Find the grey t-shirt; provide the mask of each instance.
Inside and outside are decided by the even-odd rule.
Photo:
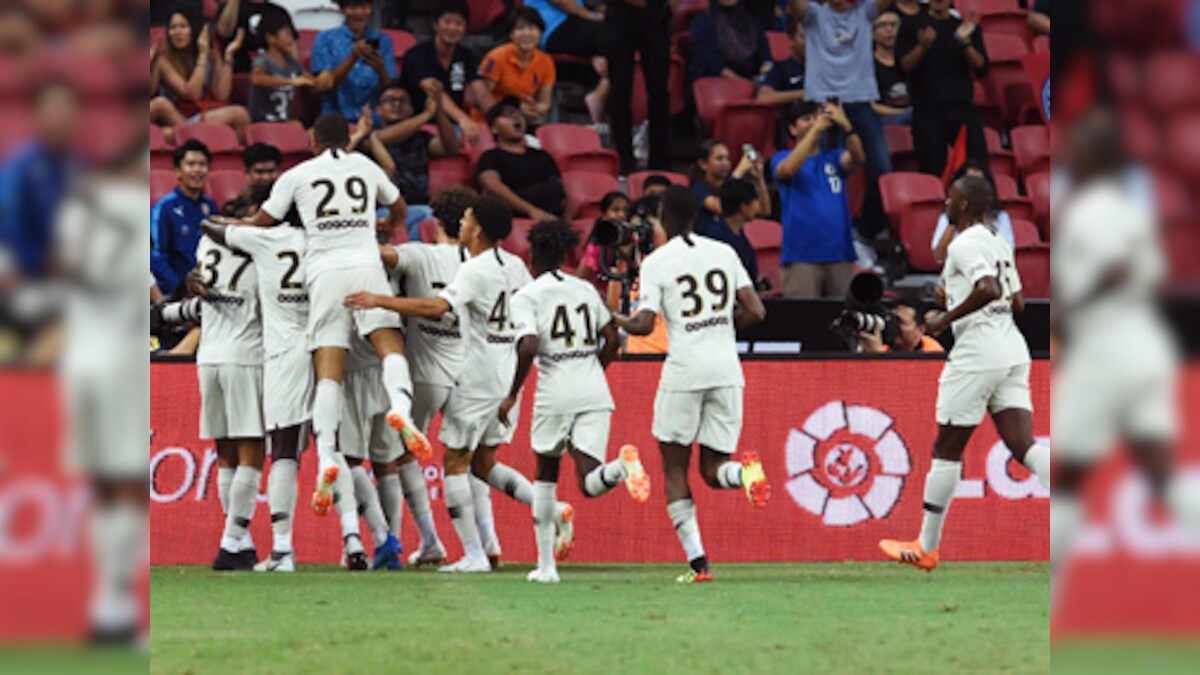
[[[876,100],[879,95],[874,69],[873,52],[873,22],[879,13],[875,0],[860,0],[842,13],[835,12],[826,5],[810,2],[804,21],[807,39],[806,54],[806,100],[824,102],[833,96],[839,97],[842,103],[868,102]]]
[[[278,87],[251,87],[249,102],[249,110],[253,122],[283,122],[292,118],[293,104],[295,96],[295,88],[289,85]],[[305,74],[303,66],[290,55],[286,55],[284,64],[280,65],[264,51],[253,62],[252,68],[274,77],[289,79]]]

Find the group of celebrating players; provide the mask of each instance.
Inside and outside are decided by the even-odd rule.
[[[412,565],[443,564],[447,555],[435,528],[421,462],[433,456],[425,431],[439,410],[444,458],[444,498],[464,555],[441,571],[469,573],[493,570],[502,554],[492,518],[491,487],[531,507],[539,557],[530,581],[558,582],[557,565],[574,543],[574,507],[556,498],[560,459],[570,453],[582,494],[597,498],[624,483],[634,501],[647,502],[652,485],[634,446],[626,445],[609,461],[608,446],[613,403],[604,369],[618,353],[620,334],[649,335],[658,316],[665,322],[670,343],[654,406],[653,432],[662,453],[667,509],[690,566],[678,580],[689,584],[712,579],[688,482],[692,445],[699,444],[699,474],[712,489],[742,489],[753,507],[765,507],[771,490],[757,454],[737,451],[743,418],[743,379],[735,333],[764,319],[766,310],[732,247],[691,233],[699,204],[687,188],[671,187],[662,195],[659,221],[668,240],[642,260],[636,314],[612,314],[593,285],[559,269],[578,244],[578,234],[564,221],[540,222],[529,231],[531,275],[523,260],[498,246],[512,231],[512,211],[492,197],[452,189],[434,200],[439,243],[377,244],[377,207],[400,223],[405,204],[384,171],[361,154],[348,152],[348,121],[337,113],[321,115],[311,129],[314,157],[288,171],[239,217],[207,220],[189,285],[197,296],[161,309],[163,320],[201,322],[198,370],[202,396],[201,437],[215,440],[219,457],[218,486],[225,522],[214,570],[293,571],[292,529],[300,452],[314,435],[319,464],[311,508],[319,515],[338,512],[348,569],[399,569],[401,504],[407,502],[421,534],[421,545],[407,560]],[[942,380],[937,412],[940,431],[925,496],[925,523],[918,541],[880,543],[889,558],[927,569],[936,566],[941,524],[961,471],[961,456],[971,432],[989,409],[1013,453],[1049,483],[1049,452],[1032,437],[1028,350],[1011,316],[1023,304],[1011,252],[985,223],[993,199],[986,181],[964,178],[951,189],[947,207],[960,233],[950,248],[945,312],[931,318],[931,328],[954,326],[958,343]],[[513,440],[523,385],[535,361],[539,371],[529,443],[538,457],[534,481],[497,460],[497,448]],[[270,440],[268,497],[274,539],[271,555],[260,562],[248,532]],[[358,531],[361,516],[375,544],[369,562]]]

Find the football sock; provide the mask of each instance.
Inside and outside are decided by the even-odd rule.
[[[394,473],[377,475],[377,489],[380,505],[388,525],[389,532],[399,539],[400,535],[403,507],[403,492],[399,475]]]
[[[342,384],[334,380],[322,379],[317,383],[313,403],[313,430],[316,437],[316,446],[321,465],[319,471],[334,462],[337,444],[337,431],[342,415]]]
[[[147,535],[147,512],[141,507],[128,504],[99,505],[93,512],[90,520],[91,544],[95,575],[94,593],[91,610],[92,620],[95,625],[102,627],[124,628],[137,622],[139,612],[134,583],[139,571],[139,563],[144,552]]]
[[[597,467],[587,474],[584,481],[585,496],[595,498],[607,493],[616,487],[627,476],[624,468],[619,460],[615,460]]]
[[[405,419],[411,422],[412,386],[408,363],[405,355],[394,353],[384,357],[382,361],[382,379],[389,398],[391,411],[401,413]]]
[[[1051,497],[1050,512],[1050,560],[1052,572],[1060,564],[1070,547],[1071,542],[1083,521],[1085,512],[1082,501],[1075,495],[1056,494]]]
[[[1050,454],[1050,449],[1044,445],[1036,443],[1028,449],[1023,462],[1026,467],[1035,474],[1038,479],[1044,486],[1049,487],[1051,483]]]
[[[743,486],[741,475],[743,466],[738,462],[728,461],[717,468],[717,477],[719,486],[724,489],[732,489],[739,488]]]
[[[919,540],[921,548],[928,554],[939,549],[944,521],[961,475],[962,462],[933,459],[930,471],[927,475],[924,492],[924,515]]]
[[[445,499],[448,511],[463,547],[465,557],[474,559],[484,556],[476,523],[470,483],[468,474],[446,475],[444,481]]]
[[[1195,539],[1200,539],[1200,493],[1181,473],[1177,472],[1169,481],[1164,492],[1164,503],[1173,515]]]
[[[400,464],[399,471],[399,476],[403,489],[405,499],[420,531],[422,546],[432,546],[437,542],[438,538],[432,514],[428,489],[428,485],[421,466],[416,462],[409,462]]]
[[[278,459],[272,460],[268,476],[268,501],[271,518],[273,537],[272,552],[291,552],[293,548],[292,527],[297,495],[297,482],[298,462],[293,459]]]
[[[537,481],[533,485],[534,496],[532,508],[538,557],[538,568],[544,570],[552,570],[556,568],[554,553],[556,490],[556,483],[552,482]]]
[[[233,467],[218,466],[217,481],[218,495],[223,515],[228,513],[228,503],[230,486],[236,469]]]
[[[335,453],[333,459],[339,470],[338,476],[334,484],[334,492],[333,499],[335,507],[339,515],[343,537],[351,535],[359,536],[359,518],[353,478],[349,467],[341,453]]]
[[[689,561],[705,557],[705,553],[701,538],[693,500],[686,498],[668,503],[667,509],[684,551]]]
[[[389,533],[388,524],[381,507],[378,494],[365,467],[360,465],[351,468],[351,477],[359,514],[366,523],[369,530],[377,547],[385,544]]]
[[[496,553],[500,551],[500,546],[495,527],[491,494],[491,489],[488,484],[474,475],[470,475],[469,483],[474,507],[474,516],[482,547],[486,553]]]
[[[229,493],[229,508],[220,547],[230,552],[238,552],[244,548],[243,541],[247,534],[249,525],[255,509],[258,488],[261,477],[261,470],[243,464],[235,470]]]
[[[493,467],[487,478],[487,483],[494,488],[527,505],[532,505],[533,493],[532,483],[520,472],[504,464],[497,462]]]

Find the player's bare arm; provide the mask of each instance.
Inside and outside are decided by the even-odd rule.
[[[501,403],[498,415],[500,421],[506,425],[510,424],[508,414],[517,403],[519,393],[533,365],[534,360],[539,350],[540,342],[538,337],[534,335],[527,335],[522,337],[517,346],[518,360],[517,367],[509,394]]]
[[[387,245],[381,245],[379,246],[381,260],[385,267],[390,270],[395,268],[399,261],[399,256],[394,247]]]
[[[766,309],[760,297],[752,287],[747,286],[738,289],[736,296],[737,302],[737,307],[735,311],[735,329],[741,331],[753,326],[765,320],[766,314]]]
[[[228,225],[224,223],[215,221],[211,219],[206,219],[201,222],[201,228],[204,234],[217,243],[226,246],[226,233]]]
[[[609,364],[616,360],[619,353],[620,343],[618,329],[617,325],[615,321],[611,321],[600,330],[600,336],[604,341],[603,346],[598,355],[602,368],[607,368]]]
[[[390,310],[406,316],[438,320],[451,311],[451,304],[442,298],[400,298],[371,293],[363,291],[346,297],[344,305],[352,309],[362,309],[381,308]]]
[[[996,277],[988,276],[977,281],[970,295],[960,304],[948,312],[932,311],[926,315],[927,332],[931,335],[935,336],[941,333],[955,321],[982,309],[1002,296],[1002,290]]]
[[[656,313],[649,310],[641,310],[637,315],[630,317],[620,314],[613,314],[614,320],[620,328],[624,330],[630,335],[643,336],[649,335],[653,330],[655,321]]]

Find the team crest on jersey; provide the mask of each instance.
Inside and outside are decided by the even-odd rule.
[[[893,418],[884,411],[843,401],[833,401],[814,411],[799,429],[790,430],[786,447],[786,458],[789,480],[786,486],[788,493],[798,506],[818,517],[828,526],[849,527],[874,519],[885,519],[899,500],[906,477],[911,471],[910,453],[903,439],[895,428]]]

